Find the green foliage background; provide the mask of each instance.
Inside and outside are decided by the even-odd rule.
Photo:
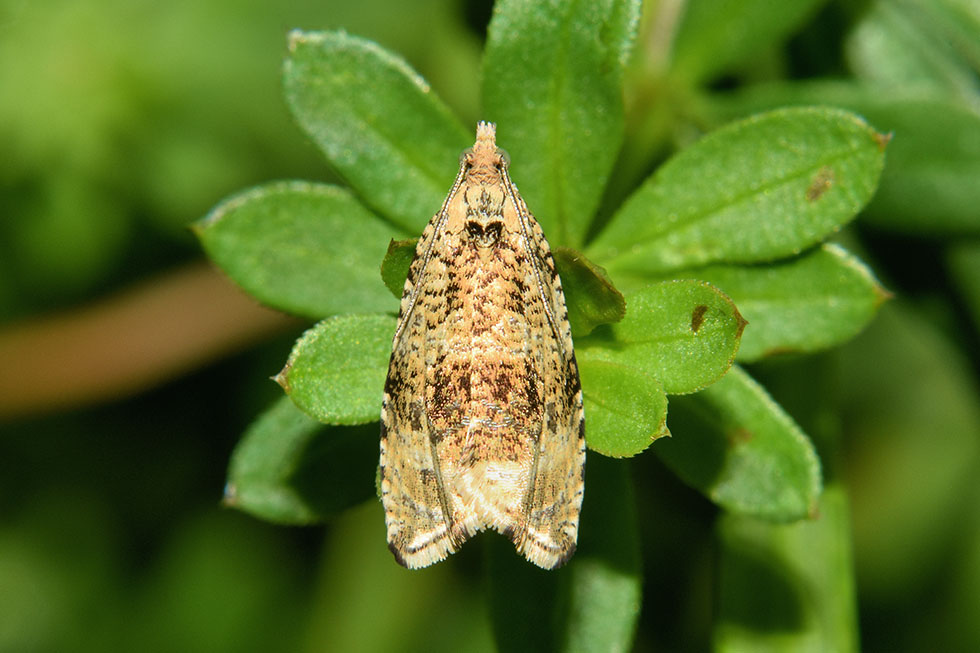
[[[579,110],[567,116],[566,132],[504,143],[515,161],[514,176],[535,213],[566,216],[557,228],[547,227],[551,243],[581,247],[601,259],[603,249],[615,249],[618,218],[612,218],[624,198],[673,153],[702,142],[687,159],[675,160],[670,169],[679,181],[691,178],[679,161],[717,161],[699,137],[745,115],[791,105],[819,104],[855,111],[877,131],[892,134],[879,187],[856,221],[833,238],[862,257],[893,295],[867,328],[841,348],[826,348],[849,339],[875,312],[852,302],[844,318],[813,323],[821,307],[848,295],[828,291],[821,270],[840,275],[834,288],[869,288],[866,269],[836,244],[766,268],[708,264],[694,276],[726,290],[750,322],[726,385],[668,402],[670,437],[626,462],[591,454],[582,547],[576,562],[554,575],[527,568],[505,541],[489,534],[474,540],[448,562],[415,573],[397,568],[384,546],[382,509],[372,498],[377,432],[351,383],[351,416],[328,428],[297,412],[267,377],[279,370],[303,327],[131,399],[0,424],[0,650],[493,650],[604,647],[616,644],[641,650],[971,650],[980,648],[980,15],[968,0],[646,2],[625,80],[614,72],[622,52],[597,50],[558,60],[572,80],[600,69],[589,97],[612,109],[608,120],[587,133],[606,154],[573,166],[565,186],[550,184],[553,169],[573,155],[570,137],[594,124],[593,107],[576,104],[566,83],[555,97]],[[280,63],[288,29],[340,29],[373,40],[417,70],[464,128],[442,132],[443,144],[414,124],[418,147],[452,151],[448,164],[426,156],[417,180],[418,197],[370,195],[365,206],[350,192],[303,182],[276,185],[276,210],[361,215],[357,234],[319,222],[317,238],[335,244],[349,270],[372,269],[372,290],[350,291],[359,276],[327,282],[313,277],[295,297],[287,283],[275,295],[296,314],[360,313],[391,310],[378,270],[390,237],[412,237],[431,210],[415,210],[450,184],[455,154],[477,120],[519,121],[523,107],[541,92],[507,64],[521,55],[507,49],[528,25],[546,33],[550,25],[519,1],[501,2],[483,66],[499,72],[480,83],[489,2],[0,3],[0,316],[11,320],[92,301],[134,279],[201,256],[187,225],[242,188],[282,178],[340,182],[292,120],[281,95]],[[801,504],[813,519],[786,523],[759,520],[776,502],[745,506],[746,497],[770,497],[785,467],[751,451],[775,451],[763,436],[748,444],[749,454],[729,461],[727,475],[704,474],[726,455],[711,433],[733,433],[769,401],[753,377],[787,412],[758,434],[793,432],[813,442],[823,464],[820,506]],[[320,100],[306,114],[286,73],[294,114],[354,189],[377,182],[339,166],[350,151],[314,126],[323,118]],[[571,30],[586,30],[600,18],[614,44],[628,3],[595,3],[597,17],[572,10]],[[325,528],[283,528],[219,506],[229,458],[237,484],[233,500],[266,518],[297,524],[325,520]],[[628,298],[659,272],[613,256],[608,272]],[[614,388],[622,361],[600,357],[592,362],[594,386]],[[309,271],[303,260],[303,237],[284,232],[278,248],[287,264]],[[804,335],[777,353],[765,344],[788,330],[752,315],[778,315]],[[393,320],[382,316],[338,317],[383,338]],[[664,397],[660,377],[632,371],[644,397]],[[644,251],[639,261],[670,260],[672,249]],[[243,270],[263,264],[262,251],[242,260]],[[723,167],[704,179],[724,188]],[[391,228],[372,222],[375,212],[389,218]],[[794,294],[811,303],[785,309]],[[677,211],[705,199],[696,192]],[[608,188],[595,179],[612,170]]]

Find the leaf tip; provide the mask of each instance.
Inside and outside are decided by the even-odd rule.
[[[237,486],[232,482],[228,482],[225,487],[221,501],[221,505],[225,507],[237,508],[239,504],[238,497]]]
[[[878,146],[880,151],[884,151],[894,136],[894,132],[890,132],[884,133],[874,132],[873,138]]]
[[[806,518],[812,521],[815,521],[821,517],[821,514],[819,505],[819,501],[817,498],[813,498],[810,502],[807,508],[807,513]]]
[[[281,371],[271,378],[275,382],[288,394],[291,392],[291,389],[288,376],[291,369],[291,362],[288,362]]]
[[[750,323],[745,319],[738,310],[738,308],[733,305],[734,313],[734,317],[736,321],[736,339],[740,341],[745,327]]]
[[[878,283],[875,283],[873,287],[874,298],[873,302],[873,306],[875,310],[879,309],[885,302],[889,301],[895,297],[894,293]]]

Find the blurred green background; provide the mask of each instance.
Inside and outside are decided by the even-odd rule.
[[[837,103],[864,114],[878,130],[896,132],[876,203],[840,238],[869,262],[896,296],[860,338],[836,351],[814,357],[772,360],[751,369],[818,443],[828,481],[841,484],[850,500],[861,639],[866,650],[980,650],[980,190],[980,10],[968,0],[853,2],[816,2],[778,42],[732,59],[736,65],[680,90],[648,81],[659,71],[654,26],[676,2],[648,2],[638,52],[624,167],[641,171],[713,125],[750,110],[801,101]],[[382,509],[373,500],[322,528],[279,528],[219,506],[229,454],[247,423],[281,393],[272,381],[305,324],[269,318],[268,326],[249,334],[204,340],[192,361],[103,394],[74,400],[0,401],[0,651],[198,650],[202,651],[493,650],[481,576],[487,536],[476,539],[450,561],[416,574],[397,568],[385,548]],[[70,357],[43,360],[75,314],[121,292],[149,293],[202,256],[187,226],[232,192],[276,178],[336,180],[290,118],[280,94],[279,70],[288,29],[346,28],[403,55],[468,124],[479,119],[479,52],[493,3],[442,0],[149,2],[0,0],[0,341],[0,388],[30,388],[31,369],[51,370],[82,386],[91,371]],[[644,545],[645,587],[637,650],[701,650],[708,647],[718,579],[716,508],[669,474],[653,455],[631,460]],[[205,306],[177,293],[162,314],[191,324],[181,342],[198,339],[195,317]],[[679,63],[697,61],[698,45],[681,30]],[[42,335],[26,361],[14,355],[25,333]],[[111,345],[122,352],[145,332],[123,329]]]

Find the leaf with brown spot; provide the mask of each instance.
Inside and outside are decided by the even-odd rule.
[[[580,356],[620,363],[638,369],[660,381],[668,395],[694,392],[717,381],[729,369],[738,348],[745,321],[730,298],[717,288],[705,282],[686,280],[652,284],[627,296],[629,309],[623,321],[596,329],[590,336],[578,339],[575,344]],[[693,332],[691,326],[692,316],[699,306],[705,306],[697,332]]]
[[[884,163],[878,132],[857,115],[836,109],[808,107],[776,110],[724,126],[672,157],[626,200],[585,252],[618,279],[623,275],[665,275],[674,270],[720,262],[737,263],[767,262],[793,255],[822,241],[856,216],[874,194]]]
[[[833,185],[835,177],[834,169],[824,165],[818,172],[809,186],[806,191],[806,199],[810,202],[814,202],[820,199],[824,194]]]
[[[691,319],[691,328],[692,332],[697,333],[700,329],[704,321],[704,316],[708,309],[708,305],[700,304],[695,306],[692,312]]]

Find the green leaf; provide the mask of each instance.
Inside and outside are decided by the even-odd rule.
[[[606,456],[619,457],[629,457],[643,451],[656,439],[669,434],[666,427],[667,399],[662,386],[657,380],[641,370],[622,364],[590,359],[593,349],[586,349],[579,354],[578,361],[582,382],[586,423],[586,437],[589,448]]]
[[[402,240],[391,240],[381,266],[381,275],[385,285],[396,298],[401,299],[411,263],[414,259],[418,238]]]
[[[492,627],[497,651],[550,651],[561,650],[559,645],[567,624],[568,569],[575,561],[574,555],[570,564],[556,570],[545,570],[532,565],[517,554],[513,545],[507,540],[493,533],[486,535],[488,601]]]
[[[882,169],[885,139],[854,114],[827,108],[792,108],[755,116],[716,130],[668,161],[628,200],[587,251],[590,257],[604,264],[615,279],[619,271],[626,274],[653,273],[715,262],[762,262],[793,255],[818,242],[853,218],[871,197]]]
[[[649,286],[627,296],[628,313],[620,323],[599,327],[592,335],[578,340],[576,350],[583,359],[619,363],[659,380],[668,394],[676,394],[694,392],[716,381],[728,370],[734,358],[745,322],[729,298],[709,284],[697,281],[670,281]]]
[[[845,493],[838,487],[828,487],[821,498],[818,515],[814,520],[788,524],[775,524],[733,514],[724,515],[717,526],[721,547],[718,576],[718,614],[713,636],[714,650],[722,652],[749,651],[859,651],[855,581],[850,544],[850,517]]]
[[[980,232],[980,184],[974,183],[980,176],[980,114],[958,102],[864,85],[834,82],[812,82],[795,84],[777,84],[755,88],[751,91],[713,98],[713,107],[719,119],[746,114],[772,106],[815,103],[833,104],[858,112],[882,130],[894,135],[888,149],[888,163],[882,174],[878,191],[862,214],[862,219],[887,228],[915,234],[952,235]]]
[[[283,397],[257,419],[248,429],[232,454],[224,500],[225,504],[270,521],[289,524],[308,524],[336,514],[374,495],[373,478],[378,459],[377,428],[372,426],[329,428],[305,415],[287,397]]]
[[[882,177],[879,192],[868,208],[865,219],[881,226],[916,233],[939,234],[980,233],[980,184],[975,183],[980,177],[980,113],[947,101],[928,100],[888,101],[881,96],[873,104],[869,103],[863,110],[878,125],[893,132],[895,145],[889,152],[889,163]]]
[[[628,467],[622,462],[594,456],[589,460],[577,553],[567,567],[570,576],[566,644],[564,651],[632,651],[633,636],[640,613],[642,591],[642,561],[640,553],[639,531],[632,479]]]
[[[942,0],[932,3],[920,0],[919,6],[929,12],[931,21],[949,36],[950,40],[954,42],[959,53],[970,65],[975,70],[980,71],[980,6],[970,0]]]
[[[556,248],[553,252],[556,268],[562,283],[573,336],[585,336],[600,324],[619,322],[625,315],[626,305],[622,294],[615,288],[603,269],[590,261],[577,251],[567,248]]]
[[[288,55],[284,69],[285,96],[297,121],[323,151],[331,164],[369,205],[414,235],[439,209],[455,177],[460,152],[473,143],[473,135],[464,128],[429,87],[404,61],[372,42],[339,32],[304,32],[296,30],[290,33]]]
[[[276,380],[301,410],[323,423],[339,425],[353,425],[379,421],[382,395],[395,325],[394,317],[378,315],[345,315],[324,320],[306,332],[295,344],[285,368],[277,375]]]
[[[731,297],[750,326],[742,338],[737,357],[740,362],[753,361],[772,354],[792,352],[810,353],[841,344],[854,336],[870,322],[880,306],[890,295],[862,262],[837,245],[825,245],[800,257],[773,264],[754,266],[717,265],[680,272],[673,276],[702,279],[718,287]]]
[[[292,648],[341,653],[424,652],[455,651],[462,648],[468,653],[494,653],[485,604],[479,592],[473,591],[476,581],[460,582],[461,558],[468,556],[476,544],[468,543],[454,559],[417,571],[406,570],[395,562],[385,543],[384,510],[378,501],[369,501],[338,516],[327,532],[316,569],[306,568],[302,596],[302,617],[303,645]],[[277,545],[279,556],[286,555],[281,545]],[[446,623],[433,624],[434,615]]]
[[[977,383],[975,359],[964,354],[960,333],[951,341],[944,327],[923,318],[922,312],[901,298],[886,305],[869,329],[837,353],[839,415],[846,416],[846,477],[850,486],[861,489],[852,494],[854,541],[862,594],[877,602],[897,596],[918,596],[930,592],[937,574],[950,568],[951,544],[962,538],[964,519],[972,519],[978,511],[965,500],[977,487],[978,461],[980,457],[980,388]]]
[[[640,605],[642,576],[637,521],[631,480],[627,468],[620,462],[594,457],[588,467],[578,550],[566,567],[553,571],[545,571],[531,565],[518,556],[509,542],[497,536],[487,542],[489,550],[488,572],[491,616],[498,649],[502,651],[630,651]]]
[[[383,243],[398,231],[364,208],[347,190],[333,186],[300,182],[278,182],[255,188],[227,199],[193,227],[209,257],[239,285],[266,305],[307,317],[322,317],[338,313],[391,311],[395,306],[376,276],[377,262],[383,254]]]
[[[976,330],[980,334],[980,240],[958,244],[948,252],[948,265],[958,286],[959,292],[973,319]]]
[[[486,118],[498,123],[498,143],[512,155],[512,177],[522,189],[522,195],[553,243],[579,247],[596,209],[624,135],[622,87],[624,69],[636,32],[640,7],[639,0],[599,0],[588,2],[536,2],[532,0],[502,0],[496,4],[488,32],[483,71],[483,93]]]
[[[890,85],[903,89],[916,88],[934,92],[949,93],[966,102],[976,99],[979,90],[976,74],[957,51],[955,33],[958,29],[949,29],[942,13],[933,7],[942,3],[904,2],[879,2],[874,3],[848,36],[845,46],[851,68],[859,77],[877,84]],[[980,32],[974,38],[980,38]]]
[[[824,0],[795,0],[791,2],[773,2],[769,0],[693,0],[684,4],[684,13],[674,41],[671,74],[692,84],[706,81],[779,45],[812,16]]]
[[[690,397],[675,397],[671,402],[671,428],[673,437],[662,441],[654,450],[679,477],[725,509],[742,514],[783,521],[799,519],[814,515],[821,485],[820,464],[811,442],[793,421],[747,373],[736,365],[718,383]]]
[[[572,332],[575,337],[588,335],[597,325],[619,321],[625,313],[625,300],[612,284],[602,268],[588,261],[582,254],[568,248],[559,248],[554,251],[555,265],[562,282]],[[386,285],[393,294],[400,298],[402,294],[406,277],[414,255],[417,239],[390,242],[388,251],[382,264],[382,276]]]

